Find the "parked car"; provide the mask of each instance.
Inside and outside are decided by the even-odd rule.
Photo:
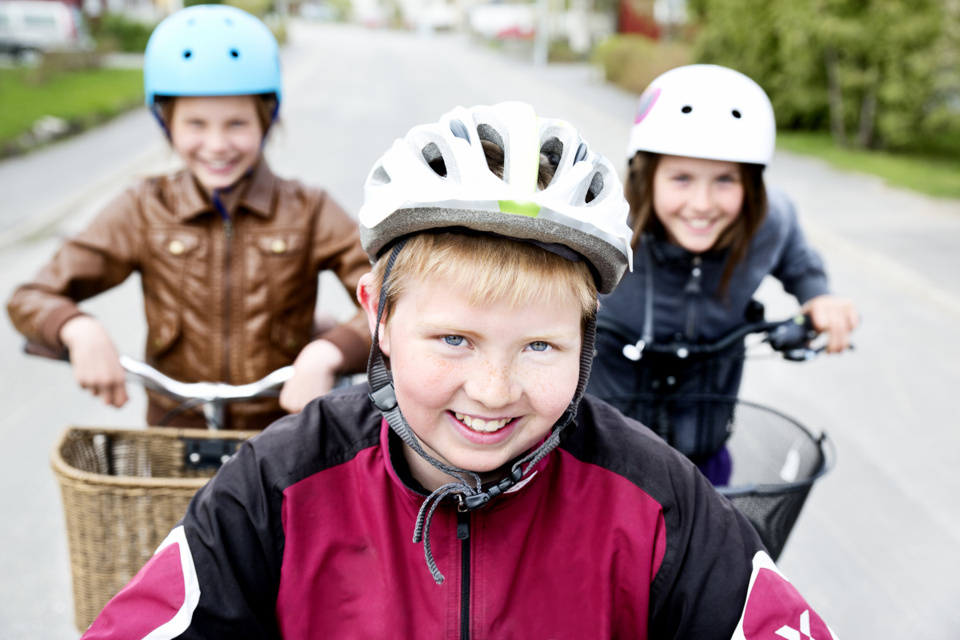
[[[85,27],[82,16],[79,10],[62,2],[39,0],[0,1],[0,52],[7,53],[21,61],[35,60],[40,54],[50,51],[65,51],[92,48],[93,42]]]

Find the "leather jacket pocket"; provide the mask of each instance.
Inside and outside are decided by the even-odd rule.
[[[303,249],[307,240],[304,235],[297,231],[291,231],[287,232],[279,231],[275,231],[256,237],[255,243],[259,251],[266,256],[284,257],[300,253]]]
[[[145,350],[148,362],[154,362],[170,350],[180,337],[181,333],[181,327],[179,313],[175,308],[158,312],[157,317],[153,317],[148,320],[148,328],[146,350]]]
[[[298,356],[300,352],[312,339],[312,315],[306,310],[294,310],[273,319],[271,328],[270,339],[276,349],[292,362]]]

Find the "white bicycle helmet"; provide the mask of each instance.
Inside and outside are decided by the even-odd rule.
[[[773,157],[776,132],[773,108],[766,94],[758,84],[743,74],[725,67],[713,65],[690,65],[673,69],[657,77],[642,94],[629,140],[628,158],[632,158],[638,151],[716,160],[768,165]]]
[[[608,160],[590,150],[575,128],[562,120],[538,118],[531,106],[516,101],[491,106],[459,107],[441,117],[439,122],[413,128],[403,139],[398,139],[370,171],[365,185],[365,202],[359,213],[361,240],[365,249],[374,259],[392,240],[414,232],[445,227],[462,227],[516,238],[566,246],[586,258],[599,276],[598,288],[602,294],[612,291],[632,262],[627,221],[628,209],[615,169]],[[492,142],[504,150],[504,175],[502,179],[489,170],[480,141]],[[537,178],[541,152],[555,160],[556,171],[548,187],[538,191]]]

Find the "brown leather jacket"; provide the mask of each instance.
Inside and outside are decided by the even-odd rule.
[[[82,313],[76,304],[123,282],[134,270],[141,273],[147,323],[146,361],[170,377],[183,381],[223,381],[237,384],[248,383],[292,362],[312,338],[319,272],[331,269],[354,297],[359,278],[371,267],[359,241],[358,225],[325,192],[277,177],[260,161],[253,173],[221,198],[231,220],[226,221],[188,172],[143,180],[120,195],[83,232],[68,241],[31,282],[18,288],[7,307],[15,327],[30,340],[62,351],[59,332],[66,321]],[[344,373],[363,371],[370,344],[369,331],[362,310],[349,321],[320,335],[338,346],[345,356]],[[275,398],[230,405],[226,422],[229,429],[259,429],[283,414]],[[154,424],[178,404],[151,392],[147,423]],[[171,423],[186,426],[205,426],[196,412]]]

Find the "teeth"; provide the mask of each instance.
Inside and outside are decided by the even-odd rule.
[[[473,430],[484,433],[492,433],[504,427],[510,421],[509,417],[497,420],[486,421],[482,419],[476,418],[463,414],[455,412],[456,418]]]
[[[206,163],[212,167],[212,168],[217,169],[222,169],[226,168],[230,165],[229,161],[218,162],[216,161],[209,161]]]
[[[710,221],[705,219],[691,219],[687,220],[687,224],[692,227],[696,229],[701,229],[706,228],[710,225]]]

